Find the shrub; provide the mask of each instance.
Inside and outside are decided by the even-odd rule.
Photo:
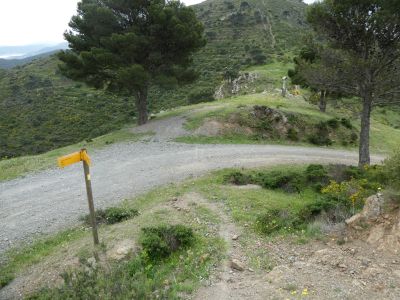
[[[319,192],[325,184],[326,185],[329,181],[328,173],[325,167],[321,165],[312,164],[307,167],[305,173],[308,183],[312,184],[315,189]]]
[[[293,229],[298,229],[301,223],[297,215],[293,214],[291,211],[283,209],[271,209],[264,213],[259,215],[256,220],[256,227],[261,233],[266,234],[270,234],[281,230],[285,230],[290,231]]]
[[[377,191],[377,185],[369,183],[367,179],[355,179],[353,178],[348,181],[344,181],[340,183],[332,180],[329,185],[328,185],[321,190],[322,193],[327,195],[332,200],[337,202],[345,207],[352,208],[352,212],[354,215],[356,207],[359,210],[364,204],[364,199]]]
[[[290,171],[288,172],[274,171],[267,173],[258,173],[256,176],[256,181],[265,188],[270,189],[281,189],[286,192],[292,193],[301,191],[304,187],[304,177],[302,173]]]
[[[393,155],[389,158],[385,160],[384,165],[384,169],[385,175],[390,185],[396,189],[400,189],[400,152],[398,151]]]
[[[350,136],[350,143],[353,144],[357,142],[358,138],[358,134],[354,132],[352,132]]]
[[[152,260],[157,260],[168,257],[170,255],[174,252],[180,249],[185,248],[193,244],[194,240],[194,234],[192,229],[182,225],[170,225],[168,226],[163,226],[142,228],[142,234],[140,240],[143,249],[148,256]]]
[[[287,136],[289,140],[294,141],[298,141],[299,139],[297,130],[296,130],[293,128],[289,128],[288,133],[287,131]]]
[[[344,128],[352,129],[353,127],[349,119],[343,118],[342,118],[340,122],[342,126],[346,127]]]
[[[332,140],[328,137],[319,135],[320,134],[313,134],[309,136],[308,141],[313,144],[316,145],[321,146],[325,145],[328,146],[332,144]]]
[[[195,104],[205,102],[211,102],[215,100],[214,97],[214,89],[212,88],[196,88],[190,92],[187,98],[187,102],[190,104]]]
[[[333,165],[329,165],[328,168],[328,174],[330,179],[340,183],[341,182],[348,180],[352,178],[360,178],[361,176],[361,170],[357,167],[344,165],[342,164],[335,164]]]
[[[121,222],[129,219],[139,215],[139,212],[135,209],[131,209],[120,207],[109,207],[111,208],[104,209],[100,209],[96,211],[96,220],[97,224],[113,224]],[[83,220],[86,224],[90,225],[90,215],[83,216]]]
[[[305,172],[308,181],[314,183],[325,181],[328,179],[328,173],[326,169],[323,165],[315,164],[310,164],[307,168]]]
[[[326,122],[321,122],[316,125],[316,132],[312,134],[308,137],[309,142],[313,144],[323,146],[321,145],[326,145],[328,146],[332,144],[332,142],[330,138],[329,137],[329,130]]]
[[[334,129],[337,129],[339,126],[339,121],[336,119],[331,119],[326,122],[328,126]]]
[[[251,176],[244,174],[238,171],[234,172],[233,172],[224,176],[224,182],[236,185],[244,185],[248,184],[252,182],[252,180]]]

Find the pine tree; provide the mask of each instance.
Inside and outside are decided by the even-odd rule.
[[[148,88],[153,85],[174,85],[191,81],[195,79],[195,73],[190,67],[193,53],[206,44],[203,35],[203,26],[196,18],[194,11],[178,1],[154,0],[82,0],[78,5],[77,15],[73,16],[69,24],[71,29],[65,33],[65,38],[69,43],[70,50],[61,52],[59,57],[62,62],[60,69],[64,75],[75,80],[82,81],[95,88],[104,89],[117,93],[124,93],[134,96],[138,116],[137,121],[139,125],[146,123],[148,119],[147,107],[148,103]]]

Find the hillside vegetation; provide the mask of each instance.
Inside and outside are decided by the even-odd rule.
[[[48,59],[35,61],[23,67],[18,67],[8,71],[0,71],[0,157],[13,157],[23,155],[40,153],[86,139],[90,139],[121,127],[122,125],[132,121],[134,110],[132,101],[127,98],[118,97],[88,88],[83,85],[64,78],[58,72],[57,67],[58,61],[54,56]]]
[[[275,93],[260,93],[258,94],[240,95],[221,100],[216,103],[202,104],[203,109],[198,109],[189,115],[186,128],[192,132],[191,136],[180,137],[177,141],[192,143],[240,143],[261,144],[265,143],[290,144],[298,144],[320,146],[329,146],[341,148],[356,148],[358,144],[358,135],[360,128],[360,108],[350,99],[344,99],[328,103],[328,113],[321,113],[317,106],[305,101],[302,96],[284,98]],[[400,141],[400,117],[398,107],[378,107],[372,115],[371,142],[371,150],[375,152],[390,153],[398,148]]]
[[[0,158],[42,153],[60,147],[98,136],[119,128],[124,124],[134,121],[135,111],[133,99],[115,96],[91,89],[67,79],[59,74],[57,58],[55,56],[34,61],[26,65],[9,70],[0,70]],[[290,51],[297,47],[301,41],[297,34],[307,29],[304,23],[305,4],[296,0],[279,0],[225,1],[213,0],[204,2],[193,7],[199,19],[203,22],[208,43],[194,58],[194,66],[199,72],[199,78],[193,85],[171,87],[167,90],[153,87],[150,94],[150,112],[156,112],[181,105],[213,100],[214,91],[221,82],[225,68],[238,70],[275,60],[282,61],[290,61]]]

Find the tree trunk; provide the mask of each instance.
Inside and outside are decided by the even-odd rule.
[[[319,107],[320,111],[325,113],[326,111],[327,102],[326,101],[326,91],[321,91],[320,94]]]
[[[361,127],[359,147],[359,166],[361,167],[365,165],[369,165],[370,163],[369,140],[370,142],[370,118],[372,107],[372,99],[371,95],[367,94],[362,98],[363,102],[363,108],[361,118]]]
[[[146,124],[148,120],[147,101],[147,89],[143,89],[145,90],[138,91],[136,94],[136,107],[138,115],[137,118],[137,124],[140,125]]]

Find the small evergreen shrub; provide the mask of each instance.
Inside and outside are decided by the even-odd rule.
[[[294,141],[298,141],[299,139],[297,130],[296,130],[293,128],[289,128],[288,133],[287,131],[287,136],[289,140]]]
[[[139,215],[139,212],[135,209],[131,209],[120,207],[111,207],[104,209],[100,209],[96,211],[96,220],[97,224],[113,224],[121,222],[132,218]],[[83,220],[86,224],[90,225],[90,215],[84,215]]]
[[[343,118],[342,118],[340,122],[342,126],[343,126],[348,129],[352,129],[353,127],[349,119]]]
[[[386,178],[390,185],[396,189],[400,189],[400,153],[398,150],[396,153],[389,158],[385,160],[384,165],[384,173]]]
[[[215,100],[214,97],[214,89],[212,88],[196,88],[190,92],[187,98],[187,102],[190,104],[196,104],[206,102],[211,102]]]
[[[322,134],[316,133],[317,134],[313,134],[308,137],[308,141],[312,144],[322,146],[327,146],[332,145],[332,141],[326,134]]]
[[[300,228],[301,222],[297,215],[293,214],[293,212],[289,210],[281,209],[271,209],[266,212],[259,215],[256,220],[256,229],[260,231],[261,233],[266,234],[271,234],[278,231],[283,230],[289,231],[294,230]]]
[[[224,176],[224,182],[227,183],[237,185],[246,185],[251,183],[252,181],[252,179],[250,175],[243,174],[242,172],[236,171],[237,172],[233,172]]]
[[[326,122],[326,123],[330,128],[335,129],[339,128],[339,124],[340,124],[338,120],[336,119],[331,119]]]
[[[256,180],[259,184],[265,188],[270,189],[281,189],[286,192],[292,193],[301,191],[304,187],[304,176],[299,172],[287,172],[273,171],[268,173],[258,173],[256,176]]]
[[[354,132],[352,132],[350,136],[350,142],[351,144],[355,144],[357,142],[358,138],[358,134]]]
[[[322,188],[325,184],[326,185],[329,181],[328,173],[326,169],[327,168],[322,165],[314,164],[312,164],[307,167],[305,173],[307,181],[315,190],[319,192]]]
[[[155,261],[161,259],[165,258],[169,256],[174,252],[180,249],[185,248],[192,245],[194,241],[194,234],[192,229],[182,225],[170,225],[164,226],[142,228],[142,234],[140,240],[143,249],[147,254],[150,259]]]

